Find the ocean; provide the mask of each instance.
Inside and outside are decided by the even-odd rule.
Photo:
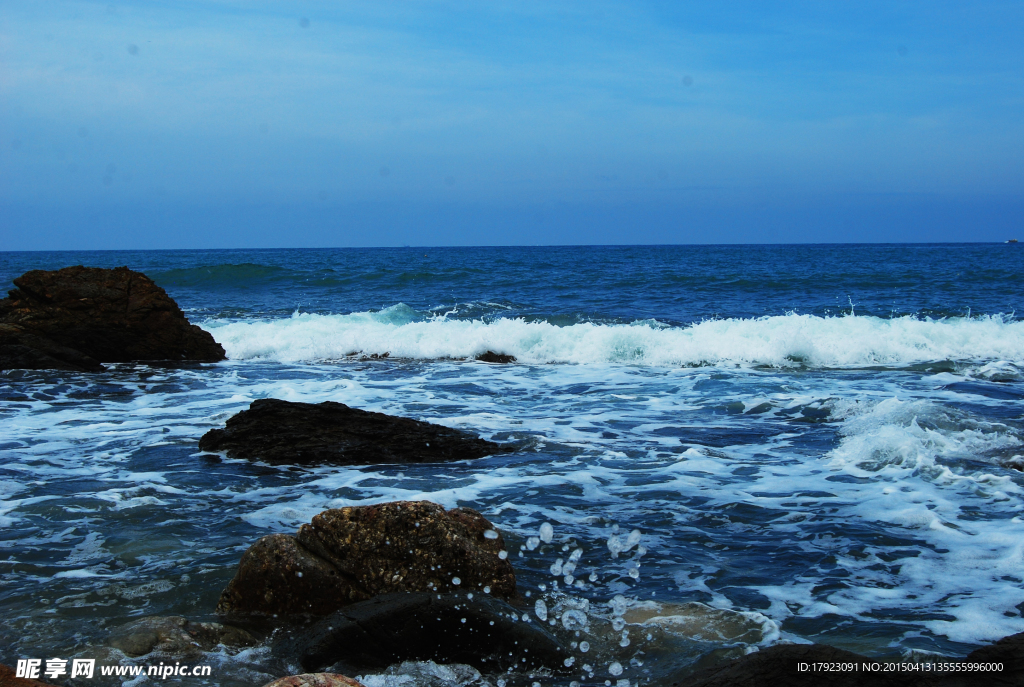
[[[104,648],[110,631],[136,617],[172,614],[206,622],[245,549],[266,533],[291,533],[323,509],[403,499],[477,508],[503,532],[529,608],[581,608],[607,636],[577,658],[575,676],[505,676],[510,684],[651,682],[710,657],[741,654],[780,641],[825,643],[873,656],[957,656],[1024,628],[1024,449],[1024,271],[1023,249],[1007,244],[441,248],[0,253],[0,284],[32,269],[129,266],[150,276],[226,349],[229,360],[219,364],[111,365],[101,374],[42,371],[0,371],[0,660],[88,656],[133,662]],[[517,448],[511,453],[455,464],[293,468],[200,453],[198,438],[265,396],[308,403],[328,400],[459,428]],[[280,675],[267,648],[221,649],[206,656],[220,685],[258,685]],[[616,621],[616,604],[649,609],[655,604],[702,614],[702,633]],[[516,356],[512,365],[475,361],[485,350]],[[550,543],[535,540],[544,522],[554,527]],[[577,547],[583,554],[567,574],[564,565]],[[367,675],[367,687],[387,684],[382,676]]]

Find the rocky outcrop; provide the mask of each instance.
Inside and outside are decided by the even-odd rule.
[[[227,617],[266,616],[324,616],[342,607],[386,593],[430,591],[440,593],[464,590],[510,599],[516,592],[516,576],[506,556],[503,538],[483,516],[468,508],[445,509],[440,505],[422,502],[391,502],[378,505],[326,510],[298,530],[297,536],[271,535],[258,540],[242,557],[237,573],[222,593],[216,612]]]
[[[344,675],[329,673],[308,673],[280,678],[263,686],[266,687],[364,687],[361,683]]]
[[[7,369],[19,367],[95,370],[95,362],[166,361],[216,361],[225,359],[224,349],[208,333],[189,323],[178,306],[164,291],[145,275],[126,268],[107,269],[78,266],[54,271],[33,270],[13,281],[18,288],[9,292],[9,297],[0,301],[0,323],[13,327],[0,336],[0,367]]]
[[[468,664],[479,670],[492,673],[509,669],[532,670],[543,668],[562,671],[569,652],[543,626],[522,620],[513,607],[486,594],[452,594],[407,593],[386,595],[341,609],[313,625],[280,637],[272,648],[274,654],[291,662],[296,662],[306,670],[336,670],[350,672],[379,669],[403,661],[433,661],[440,664]]]
[[[99,362],[75,349],[60,345],[49,339],[32,333],[19,326],[7,324],[0,324],[0,369],[49,369],[96,372],[105,369]]]
[[[667,680],[664,684],[676,687],[753,687],[763,685],[784,685],[794,687],[1024,687],[1024,633],[1007,637],[990,646],[976,650],[962,660],[967,663],[1002,664],[1002,671],[987,670],[983,672],[955,671],[940,672],[920,671],[864,671],[863,665],[906,662],[901,658],[873,658],[825,645],[776,645],[723,664]],[[824,673],[820,670],[799,670],[800,664],[855,665],[858,669]],[[952,663],[958,659],[941,659]]]
[[[234,647],[254,646],[258,640],[246,631],[238,628],[217,623],[194,623],[181,616],[155,617],[142,618],[116,629],[112,634],[110,645],[131,657],[143,656],[152,652],[175,656],[187,656],[210,650],[221,644]]]
[[[507,451],[512,449],[479,438],[467,432],[419,421],[351,408],[346,405],[330,401],[318,404],[299,403],[273,399],[260,399],[226,421],[226,428],[210,430],[200,439],[199,448],[206,451],[224,451],[232,457],[256,459],[279,464],[327,464],[343,465],[436,462],[472,459]]]
[[[511,363],[517,360],[515,356],[508,354],[498,353],[489,350],[481,354],[476,356],[476,360],[491,363]]]

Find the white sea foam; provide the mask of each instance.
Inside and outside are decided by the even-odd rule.
[[[751,364],[785,367],[800,364],[822,367],[851,367],[877,365],[902,365],[939,360],[1001,362],[984,373],[1006,375],[1024,361],[1024,324],[997,316],[935,320],[906,317],[891,319],[851,316],[827,317],[793,314],[753,319],[726,319],[705,321],[684,327],[666,327],[647,321],[624,325],[583,323],[566,326],[512,319],[489,321],[438,318],[415,322],[408,307],[400,304],[379,312],[342,315],[297,314],[285,319],[237,322],[212,321],[203,325],[225,348],[231,359],[261,359],[290,362],[338,359],[354,353],[416,359],[470,358],[489,350],[513,355],[523,363],[621,363],[652,366]]]

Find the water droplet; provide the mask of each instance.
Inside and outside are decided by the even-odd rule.
[[[301,571],[297,571],[296,574],[297,577],[299,578],[303,577],[303,573]]]
[[[552,540],[554,532],[553,527],[550,523],[546,522],[541,524],[539,528],[539,534],[540,540],[546,543],[550,543]]]
[[[628,551],[628,550],[639,543],[641,536],[641,532],[637,529],[633,529],[629,534],[626,539],[624,550]]]
[[[557,558],[555,562],[549,568],[551,575],[558,576],[562,574],[563,564],[562,558]]]
[[[616,677],[622,674],[623,670],[622,665],[618,662],[612,662],[608,667],[609,674]]]
[[[609,603],[609,606],[614,616],[620,616],[624,614],[628,604],[627,600],[621,595],[615,595]]]
[[[546,605],[544,601],[539,599],[535,602],[534,609],[536,617],[542,621],[547,620],[548,614],[548,610]]]
[[[585,653],[589,651],[590,647],[589,643],[586,641],[584,641],[579,644],[579,648],[582,653]],[[585,666],[584,666],[585,671],[591,669]]]
[[[621,639],[619,643],[620,647],[626,647],[630,645],[630,641],[627,630],[623,630],[621,637]]]
[[[571,667],[574,663],[576,658],[572,657],[567,657],[563,662],[564,666],[567,667]]]
[[[465,623],[467,622],[466,618],[461,618],[461,623]]]
[[[583,611],[572,609],[564,612],[561,617],[561,621],[563,626],[566,630],[573,631],[586,628],[588,624],[588,619],[586,615]],[[580,644],[580,650],[585,651],[589,648],[589,644],[584,642]]]
[[[460,585],[462,580],[458,577],[453,577],[452,580],[452,584],[455,585]]]
[[[574,564],[578,562],[581,558],[583,553],[583,548],[576,548],[569,557],[569,561]]]
[[[537,537],[529,537],[526,542],[526,548],[531,551],[535,550],[540,544],[540,539]]]
[[[493,530],[489,529],[484,532],[484,538],[493,540],[498,538],[498,533]]]
[[[607,547],[611,554],[611,558],[617,558],[622,549],[622,544],[619,538],[615,533],[608,538]]]
[[[505,550],[501,550],[498,554],[499,559],[503,560],[507,559],[509,553]],[[520,555],[522,555],[521,552]]]
[[[625,623],[624,619],[620,617],[615,617],[612,622],[613,629],[617,631],[621,630],[625,627]]]
[[[563,580],[566,585],[572,585],[575,578],[570,574],[564,576]]]
[[[590,582],[596,582],[598,578],[598,577],[596,573],[591,573],[588,578]]]
[[[485,586],[483,589],[484,593],[490,594],[491,589],[489,586]]]

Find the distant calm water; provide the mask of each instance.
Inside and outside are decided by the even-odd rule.
[[[953,655],[1024,629],[1024,478],[1006,465],[1024,460],[1024,249],[1016,245],[955,245],[640,247],[0,253],[0,283],[31,269],[126,265],[149,275],[228,350],[228,363],[171,368],[120,364],[99,375],[12,371],[0,373],[0,618],[0,659],[96,656],[121,660],[103,649],[108,630],[142,615],[181,615],[207,621],[244,548],[266,533],[291,532],[325,508],[410,498],[477,508],[507,534],[522,589],[552,608],[588,601],[595,635],[595,649],[576,657],[583,683],[654,678],[738,641],[667,631],[605,628],[612,597],[672,604],[699,601],[754,629],[739,642],[819,641],[875,655],[922,651]],[[458,427],[517,446],[515,453],[459,464],[297,470],[201,456],[196,445],[202,434],[262,396],[312,402],[328,400]],[[260,649],[210,655],[221,685],[263,684],[280,668]],[[488,350],[516,355],[517,364],[495,366],[466,359]],[[525,546],[544,521],[554,525],[553,545]],[[584,555],[568,579],[559,565],[578,544]],[[613,557],[612,550],[636,529],[641,543]],[[613,660],[626,667],[621,677],[608,676]]]

